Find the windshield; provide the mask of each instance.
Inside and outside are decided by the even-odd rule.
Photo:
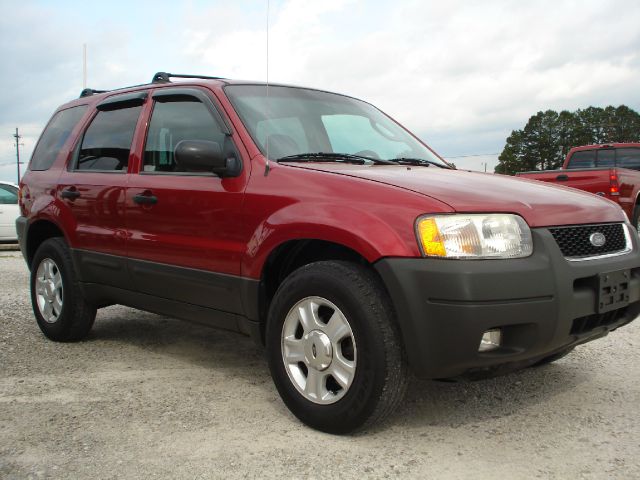
[[[407,158],[421,159],[444,166],[448,165],[391,119],[369,104],[352,98],[326,92],[293,87],[269,86],[268,93],[266,85],[230,85],[225,88],[225,92],[258,147],[264,155],[273,160],[289,156],[311,153],[342,153],[384,160]]]

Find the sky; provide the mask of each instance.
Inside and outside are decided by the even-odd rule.
[[[0,1],[0,51],[3,64],[0,79],[0,180],[16,181],[15,127],[22,133],[21,158],[28,161],[38,137],[56,107],[78,96],[83,86],[82,51],[87,44],[87,86],[100,90],[149,82],[156,71],[199,74],[302,85],[338,92],[361,98],[381,108],[460,168],[492,171],[510,131],[522,128],[530,116],[544,109],[560,110],[624,104],[640,112],[640,2],[636,0],[529,0],[438,1],[326,0],[144,1],[77,2],[73,1]]]

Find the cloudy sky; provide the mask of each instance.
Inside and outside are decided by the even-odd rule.
[[[640,111],[640,1],[488,0],[479,1],[271,0],[268,11],[266,0],[204,1],[134,1],[84,2],[66,1],[14,2],[0,0],[0,52],[4,61],[0,81],[0,179],[16,181],[15,152],[12,135],[17,126],[23,135],[21,153],[27,160],[41,131],[55,107],[77,96],[82,88],[82,48],[88,44],[88,87],[106,89],[148,82],[156,71],[203,74],[258,80],[268,80],[321,88],[344,93],[370,101],[400,121],[445,157],[451,157],[459,167],[482,170],[486,161],[491,171],[510,131],[522,127],[531,115],[542,109],[566,109],[625,104]],[[269,53],[267,62],[267,10],[269,23]]]

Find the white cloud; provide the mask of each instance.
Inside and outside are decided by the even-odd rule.
[[[387,3],[338,1],[311,5],[297,0],[286,2],[272,16],[270,35],[270,80],[319,87],[351,94],[372,101],[428,140],[432,134],[441,139],[445,154],[474,153],[482,150],[499,151],[510,130],[523,126],[529,116],[542,109],[574,109],[596,104],[627,104],[634,108],[639,107],[640,53],[640,4],[631,1],[607,2],[546,1],[538,2],[495,1],[470,3],[461,1],[435,2],[412,1]],[[232,76],[264,79],[264,30],[222,33],[194,30],[189,33],[191,54],[200,57],[213,71],[231,67]],[[383,9],[387,14],[371,22],[366,9]],[[478,140],[475,145],[467,139],[469,135]],[[248,60],[244,64],[236,55]]]

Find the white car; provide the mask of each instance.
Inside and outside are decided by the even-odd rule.
[[[18,188],[15,184],[0,181],[0,242],[11,241],[17,241],[17,237],[15,221],[20,214],[18,204]]]

